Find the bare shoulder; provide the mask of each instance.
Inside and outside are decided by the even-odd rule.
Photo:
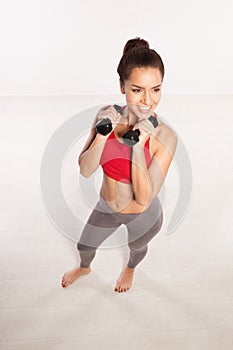
[[[174,140],[178,137],[177,136],[174,130],[167,125],[168,124],[162,123],[160,125],[160,137],[165,141]]]

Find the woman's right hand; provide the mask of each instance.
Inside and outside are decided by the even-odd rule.
[[[122,115],[118,112],[117,111],[113,106],[111,106],[104,110],[101,110],[97,115],[97,122],[103,119],[105,119],[107,118],[111,120],[112,125],[113,129],[114,129],[116,125],[120,122]]]

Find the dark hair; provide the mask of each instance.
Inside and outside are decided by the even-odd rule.
[[[134,38],[136,39],[131,39],[127,41],[123,50],[123,55],[120,61],[117,69],[120,79],[122,83],[129,78],[130,75],[133,68],[150,67],[154,68],[158,68],[161,74],[163,81],[164,73],[164,65],[162,60],[159,54],[155,51],[149,47],[149,43],[145,40],[138,37]]]

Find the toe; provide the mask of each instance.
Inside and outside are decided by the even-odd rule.
[[[62,279],[62,283],[65,282],[66,278],[65,274]]]
[[[62,279],[62,286],[65,287],[66,287],[67,283],[68,282],[64,279],[63,281]]]

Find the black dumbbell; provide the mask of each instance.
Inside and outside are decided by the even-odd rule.
[[[105,118],[96,123],[96,131],[100,134],[104,135],[104,136],[108,134],[112,131],[112,123],[110,119],[109,118]],[[113,106],[116,110],[116,111],[122,115],[123,113],[123,111],[121,107],[117,105],[113,105]]]
[[[105,118],[101,120],[96,124],[96,129],[99,134],[106,135],[112,131],[112,124],[110,119],[109,118]]]
[[[124,143],[129,146],[132,147],[139,141],[140,131],[141,130],[138,129],[134,130],[129,130],[122,136],[123,140]],[[158,123],[157,118],[156,118],[152,115],[147,119],[149,119],[154,127],[155,129],[158,125]]]
[[[138,129],[134,130],[129,130],[122,136],[124,144],[125,144],[130,147],[134,146],[139,140],[140,130]]]

